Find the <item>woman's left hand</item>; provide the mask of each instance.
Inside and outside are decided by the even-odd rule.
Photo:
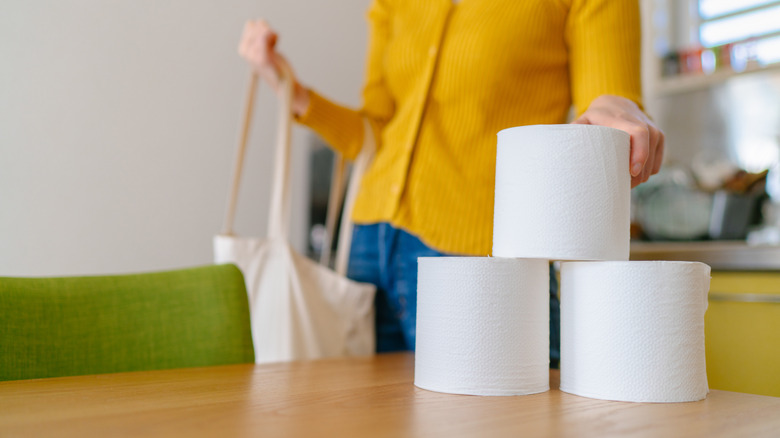
[[[631,143],[629,168],[632,178],[630,186],[634,187],[645,181],[652,175],[658,172],[662,163],[664,148],[664,134],[648,116],[632,101],[623,97],[611,95],[603,95],[594,99],[586,111],[572,123],[598,125],[619,129],[631,134]]]

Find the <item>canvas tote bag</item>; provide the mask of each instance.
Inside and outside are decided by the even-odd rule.
[[[340,356],[373,354],[375,350],[374,309],[373,304],[375,289],[374,285],[350,281],[345,275],[352,232],[349,217],[357,192],[360,177],[372,158],[374,146],[372,134],[366,135],[367,143],[354,165],[344,208],[341,234],[337,251],[337,272],[296,252],[289,243],[290,198],[289,165],[291,126],[292,81],[289,74],[284,74],[279,111],[272,193],[267,236],[263,238],[240,237],[233,234],[232,228],[258,76],[253,74],[250,82],[241,138],[238,150],[223,232],[214,238],[214,257],[216,263],[235,263],[244,273],[249,298],[253,341],[257,363],[264,363]],[[335,184],[332,189],[338,191],[341,184]],[[334,179],[343,178],[339,173]]]

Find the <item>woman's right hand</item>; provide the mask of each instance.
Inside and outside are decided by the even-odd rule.
[[[278,94],[281,80],[282,69],[287,68],[291,75],[294,83],[293,111],[298,115],[305,113],[309,102],[309,91],[297,81],[294,74],[287,61],[275,48],[279,36],[268,24],[264,19],[247,21],[245,25],[238,49],[240,56],[247,60],[253,70],[261,76]]]

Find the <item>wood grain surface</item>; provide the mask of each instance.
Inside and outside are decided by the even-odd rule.
[[[373,437],[396,436],[443,437],[540,436],[602,437],[609,436],[688,437],[712,436],[739,437],[780,437],[780,398],[713,390],[705,401],[673,404],[647,404],[601,401],[559,392],[557,371],[551,372],[551,391],[528,396],[492,397],[449,395],[422,390],[413,386],[414,358],[412,354],[394,354],[365,358],[340,359],[268,365],[238,365],[5,382],[0,382],[0,437],[186,436],[265,437]]]

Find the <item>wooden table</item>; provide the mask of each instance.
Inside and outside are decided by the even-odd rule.
[[[449,395],[426,391],[413,386],[414,357],[410,354],[392,354],[372,358],[340,359],[287,364],[226,366],[4,382],[0,382],[0,437],[56,436],[91,437],[141,436],[300,437],[312,436],[365,437],[396,436],[452,437],[533,436],[641,436],[662,437],[681,436],[780,437],[780,398],[716,391],[712,391],[705,401],[679,404],[640,404],[595,400],[559,392],[557,372],[551,372],[552,391],[529,396],[491,397]]]

